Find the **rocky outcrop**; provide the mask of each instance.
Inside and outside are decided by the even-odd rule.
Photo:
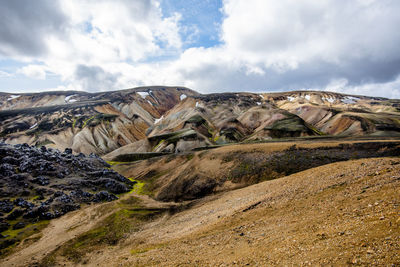
[[[110,169],[108,164],[96,155],[72,154],[72,149],[68,148],[63,152],[42,146],[38,148],[32,147],[26,144],[11,146],[0,142],[0,231],[2,236],[0,240],[0,247],[4,248],[14,236],[6,233],[10,229],[22,229],[39,221],[52,219],[74,210],[79,209],[81,204],[116,200],[118,194],[127,192],[132,188],[133,182]]]

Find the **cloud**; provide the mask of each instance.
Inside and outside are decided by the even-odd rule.
[[[392,81],[384,83],[368,83],[355,86],[349,85],[346,79],[333,80],[323,89],[327,91],[339,92],[349,94],[361,95],[376,96],[384,96],[395,99],[400,99],[400,90],[397,89],[400,88],[400,75]]]
[[[0,70],[0,78],[8,78],[13,76],[9,73],[4,71],[3,71]]]
[[[30,65],[23,67],[18,70],[17,69],[17,73],[21,73],[30,78],[42,80],[44,80],[46,77],[45,67],[40,65]]]
[[[208,48],[196,47],[185,50],[178,59],[162,64],[140,65],[123,74],[136,78],[124,81],[133,84],[181,84],[202,92],[231,91],[270,91],[307,89],[324,90],[329,89],[344,92],[392,97],[397,97],[400,93],[397,81],[400,73],[400,47],[395,44],[400,43],[400,33],[395,28],[400,22],[400,3],[385,0],[379,1],[349,1],[339,5],[337,1],[327,0],[317,2],[309,0],[302,1],[282,0],[284,1],[256,0],[243,1],[235,0],[224,0],[224,9],[225,17],[221,30],[222,45]],[[331,87],[335,81],[346,81],[339,87]]]
[[[346,80],[345,90],[370,93],[369,87],[386,87],[393,85],[400,73],[400,33],[396,28],[400,21],[400,2],[387,0],[377,1],[347,1],[339,4],[333,0],[316,1],[306,0],[302,1],[286,0],[279,1],[267,0],[224,0],[224,9],[225,17],[221,30],[223,45],[206,49],[196,48],[184,52],[178,62],[173,63],[180,74],[183,81],[190,84],[200,91],[220,91],[291,90],[312,88],[323,89],[329,86],[333,80]],[[399,87],[393,87],[394,94],[387,90],[374,92],[386,96],[399,95]]]
[[[75,71],[75,82],[77,87],[82,90],[89,91],[103,91],[108,90],[117,89],[119,88],[114,88],[116,84],[119,74],[112,74],[105,71],[100,67],[94,66],[78,65]]]
[[[67,23],[67,17],[63,14],[57,1],[47,0],[37,0],[33,1],[27,0],[20,0],[16,1],[1,1],[0,16],[0,55],[20,57],[27,56],[38,56],[46,53],[48,48],[46,42],[46,38],[50,35],[62,35],[64,27]]]
[[[311,86],[318,86],[323,87],[333,79],[343,78],[348,80],[349,85],[359,85],[365,83],[383,83],[391,81],[397,77],[400,72],[400,47],[396,44],[400,43],[400,34],[395,28],[400,22],[400,3],[392,1],[348,1],[340,4],[336,1],[326,0],[317,2],[309,0],[302,1],[284,0],[280,1],[264,0],[252,0],[246,1],[224,0],[224,10],[226,17],[223,23],[221,35],[225,45],[222,52],[233,61],[239,62],[239,67],[234,72],[240,71],[241,66],[253,66],[265,73],[263,81],[265,87],[285,90]],[[253,85],[255,81],[249,75],[248,84]],[[212,49],[218,54],[221,50]]]
[[[69,26],[67,30],[67,38],[60,38],[56,36],[50,36],[47,40],[48,51],[46,55],[38,59],[45,64],[50,72],[60,76],[62,81],[77,90],[107,90],[116,89],[120,86],[127,87],[134,85],[122,83],[118,80],[122,79],[115,69],[119,69],[123,66],[139,65],[150,57],[158,57],[179,55],[182,43],[179,34],[178,22],[180,18],[179,13],[169,17],[163,17],[161,10],[157,1],[142,0],[130,1],[119,0],[113,1],[98,1],[88,0],[84,1],[70,0],[61,0],[60,5],[64,13],[68,15]],[[98,72],[98,75],[89,75],[89,71],[81,66],[88,66],[93,74]],[[86,74],[88,78],[83,78],[82,73]],[[101,79],[96,83],[95,78]]]
[[[92,0],[22,1],[6,1],[0,12],[0,54],[7,58],[24,60],[28,65],[19,70],[28,76],[40,78],[57,75],[65,88],[80,90],[108,90],[155,84],[188,86],[201,92],[244,91],[269,91],[307,89],[332,90],[362,94],[396,97],[400,95],[399,81],[400,73],[400,34],[396,27],[400,24],[400,2],[391,0],[360,0],[348,1],[324,0],[280,0],[223,0],[221,24],[214,25],[213,37],[219,34],[219,42],[204,42],[204,31],[185,13],[174,12],[174,1],[138,0],[96,1]],[[169,8],[167,16],[162,9],[163,5]],[[182,12],[192,5],[183,5]]]

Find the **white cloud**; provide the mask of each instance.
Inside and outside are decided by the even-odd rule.
[[[23,74],[28,77],[34,79],[42,80],[46,79],[46,70],[45,72],[46,67],[41,65],[28,65],[26,66],[21,68],[17,70],[17,72]]]
[[[182,44],[180,37],[178,23],[181,16],[177,13],[170,17],[164,18],[158,2],[153,0],[119,1],[97,1],[59,0],[59,6],[67,18],[68,23],[64,30],[65,35],[50,34],[41,39],[47,49],[45,53],[24,60],[29,61],[43,62],[47,70],[61,77],[63,82],[78,90],[106,90],[117,89],[128,85],[118,80],[123,80],[118,69],[129,64],[130,68],[137,65],[151,57],[157,57],[179,55]],[[36,79],[45,79],[44,69],[35,64],[20,68],[19,72]],[[95,71],[100,71],[96,75]]]
[[[400,75],[394,80],[389,82],[383,83],[367,83],[362,85],[354,86],[348,85],[348,81],[344,79],[338,80],[334,80],[323,89],[327,91],[346,93],[347,94],[361,95],[374,96],[384,96],[389,98],[400,99]]]
[[[400,34],[394,25],[400,24],[400,3],[386,0],[378,1],[351,1],[339,3],[333,0],[314,1],[310,0],[301,1],[287,0],[278,1],[266,0],[224,0],[225,19],[221,29],[222,46],[208,48],[196,47],[184,51],[178,59],[165,64],[149,64],[136,66],[122,75],[135,78],[124,82],[136,84],[181,84],[203,92],[228,91],[255,91],[312,89],[355,92],[361,94],[372,94],[390,97],[399,96],[400,89],[396,84],[396,78],[400,73],[400,47],[396,44],[400,43]],[[383,90],[374,90],[370,88],[380,88]]]
[[[0,70],[0,78],[8,78],[12,76],[10,73],[3,71]]]
[[[51,18],[53,30],[45,34],[45,23],[34,24],[33,27],[39,27],[39,41],[28,39],[35,47],[29,54],[39,51],[35,56],[20,54],[28,62],[40,62],[44,65],[28,65],[19,71],[30,77],[44,79],[49,72],[59,75],[66,88],[80,90],[109,90],[144,85],[183,85],[202,92],[231,91],[268,91],[306,89],[328,90],[393,97],[399,97],[400,53],[400,33],[397,28],[400,23],[400,2],[389,0],[358,0],[350,1],[324,0],[279,0],[223,0],[224,19],[220,27],[221,43],[217,46],[206,48],[199,46],[183,50],[183,44],[196,40],[195,35],[183,41],[180,34],[188,30],[182,20],[181,14],[175,13],[169,17],[165,17],[157,0],[80,1],[76,0],[59,0],[54,7],[48,1],[40,0],[48,8],[59,8]],[[3,47],[10,47],[9,42],[4,45],[0,37],[0,53],[5,53]],[[14,49],[9,57],[16,57]],[[23,36],[18,31],[14,36]],[[53,32],[58,26],[61,31]]]

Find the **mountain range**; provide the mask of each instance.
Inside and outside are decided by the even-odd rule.
[[[201,94],[187,88],[152,86],[110,92],[92,93],[73,91],[66,91],[20,94],[0,93],[0,140],[10,144],[28,143],[29,145],[50,147],[62,150],[70,147],[74,152],[79,153],[104,155],[114,151],[108,158],[124,153],[133,152],[143,153],[152,152],[171,153],[241,142],[253,142],[296,137],[358,136],[400,136],[400,100],[389,99],[378,97],[359,96],[319,91],[299,91],[276,93],[233,93]]]
[[[398,216],[400,179],[400,100],[317,91],[296,91],[276,93],[232,93],[202,94],[184,87],[151,86],[115,91],[92,93],[77,91],[62,91],[22,94],[0,93],[0,266],[317,266],[322,265],[345,266],[398,266],[400,262],[400,221]]]

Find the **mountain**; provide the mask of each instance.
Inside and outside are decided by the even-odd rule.
[[[133,152],[142,153],[155,152],[170,153],[240,142],[254,142],[274,139],[313,136],[400,136],[400,100],[372,97],[347,95],[336,93],[312,91],[298,91],[278,93],[224,93],[203,95],[187,88],[152,86],[110,92],[92,93],[70,91],[48,92],[33,94],[14,94],[0,93],[0,136],[2,141],[12,144],[23,143],[38,146],[42,145],[62,150],[70,146],[77,153],[94,153],[105,156],[109,160],[119,155]]]
[[[74,92],[49,92],[33,94],[0,94],[0,266],[178,266],[319,265],[399,265],[399,228],[398,212],[400,177],[400,100],[312,91],[298,91],[278,93],[239,93],[201,94],[187,88],[159,86],[98,93]]]
[[[159,117],[178,103],[180,95],[198,95],[194,91],[182,88],[151,87],[92,94],[84,92],[49,92],[33,94],[0,94],[0,130],[3,141],[12,144],[25,143],[38,146],[42,145],[63,150],[69,146],[75,152],[104,154],[117,148],[144,138],[147,129],[154,124],[155,118]]]

